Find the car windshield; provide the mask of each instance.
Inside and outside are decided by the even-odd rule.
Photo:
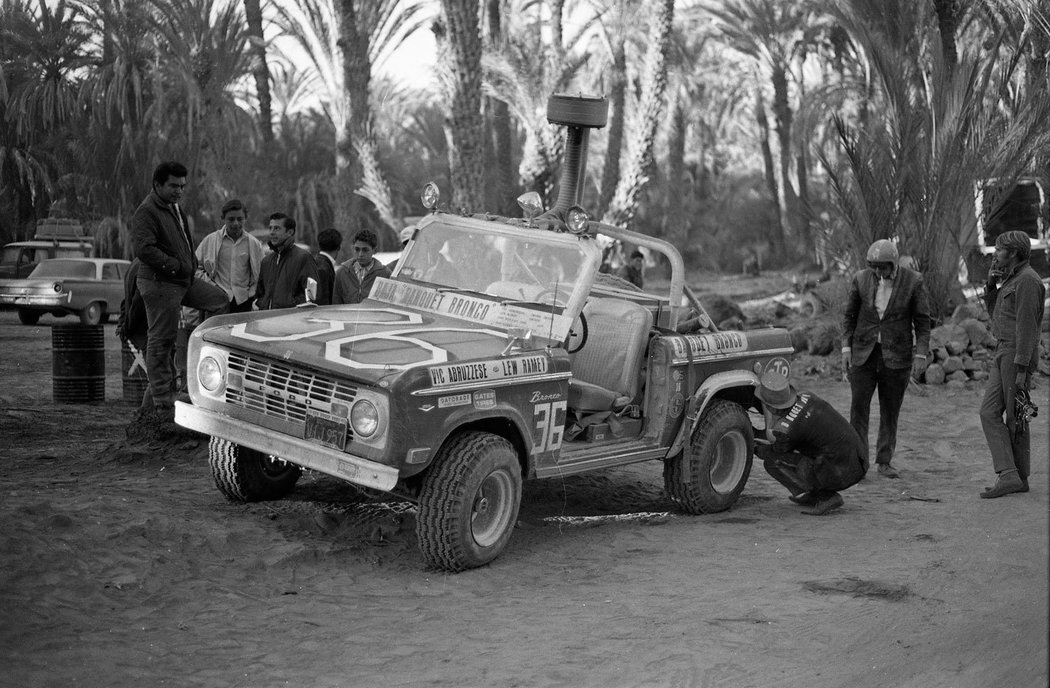
[[[471,321],[497,330],[526,329],[558,342],[566,337],[572,320],[582,307],[600,263],[600,250],[593,241],[568,234],[466,218],[438,218],[422,223],[400,260],[395,280],[378,279],[369,297],[395,306],[405,306]]]
[[[486,232],[437,222],[425,226],[417,232],[414,244],[402,259],[400,277],[437,287],[470,291],[511,300],[549,302],[551,293],[570,294],[588,269],[587,255],[576,238],[544,231],[507,228],[503,231]]]
[[[30,278],[65,278],[94,279],[96,272],[95,264],[91,262],[72,260],[55,260],[42,261],[30,274]]]

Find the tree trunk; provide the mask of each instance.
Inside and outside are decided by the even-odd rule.
[[[784,256],[786,240],[785,233],[779,208],[780,193],[775,171],[775,165],[769,142],[770,132],[763,98],[760,89],[756,89],[756,103],[755,110],[764,169],[764,174],[775,212],[773,213],[775,220],[775,233],[773,240],[776,255]]]
[[[274,138],[272,122],[272,105],[269,75],[266,54],[266,46],[263,34],[262,19],[260,0],[244,0],[246,19],[250,41],[249,51],[253,57],[252,62],[252,71],[255,83],[259,105],[259,127],[264,144],[270,144]]]
[[[662,0],[654,9],[647,42],[648,47],[644,66],[641,76],[641,94],[637,108],[638,116],[634,123],[636,129],[628,139],[627,159],[613,199],[603,218],[605,222],[630,228],[638,209],[640,194],[648,179],[648,170],[652,163],[653,151],[667,84],[667,56],[673,19],[674,0]]]
[[[787,71],[778,66],[772,69],[772,81],[774,96],[772,105],[778,146],[779,171],[780,175],[779,184],[780,195],[777,199],[781,226],[788,240],[793,240],[799,244],[804,244],[804,237],[799,225],[798,199],[794,187],[791,182],[792,172],[792,137],[793,115],[788,99]],[[792,247],[791,254],[806,253],[808,248],[805,244]]]
[[[441,4],[447,32],[447,66],[452,76],[445,135],[448,139],[452,185],[451,210],[480,211],[483,205],[484,159],[484,141],[479,132],[483,131],[481,72],[481,38],[479,28],[479,2],[468,0],[442,0]]]
[[[626,70],[626,53],[622,34],[613,48],[609,90],[610,108],[610,118],[606,137],[607,145],[596,216],[601,217],[608,210],[618,183],[625,122]]]
[[[670,121],[670,130],[668,136],[667,177],[665,184],[667,192],[666,203],[666,224],[664,230],[664,238],[675,245],[684,253],[688,245],[688,224],[685,220],[683,209],[686,192],[684,180],[685,175],[684,168],[685,147],[688,128],[688,117],[687,104],[679,94],[675,99]]]
[[[493,149],[495,165],[494,191],[497,202],[495,209],[502,214],[509,215],[517,210],[514,190],[515,182],[512,125],[508,104],[494,98],[486,98],[487,109],[490,114],[491,138]],[[496,51],[503,40],[502,29],[501,0],[487,0],[486,7],[488,26],[489,48]]]
[[[942,54],[948,67],[948,74],[952,73],[958,61],[958,55],[955,37],[957,29],[957,21],[959,13],[959,6],[960,0],[934,0],[934,6],[937,17],[941,43]]]

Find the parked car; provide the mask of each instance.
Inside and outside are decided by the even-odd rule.
[[[570,129],[561,193],[555,207],[544,213],[536,193],[519,198],[525,218],[439,211],[433,184],[423,194],[431,213],[421,220],[390,279],[379,278],[363,303],[217,316],[197,328],[188,346],[189,403],[176,402],[176,423],[210,436],[209,462],[217,488],[232,501],[281,499],[292,491],[304,468],[405,498],[418,505],[416,534],[426,564],[454,572],[488,563],[507,546],[517,521],[523,480],[594,472],[644,460],[662,466],[667,495],[683,511],[694,514],[724,511],[735,504],[749,476],[762,403],[753,395],[760,375],[769,368],[788,374],[793,347],[787,330],[718,331],[685,283],[685,267],[679,251],[669,242],[592,220],[576,205],[586,128],[605,125],[607,100],[580,96],[553,96],[547,118]],[[672,270],[667,290],[653,294],[601,274],[600,235],[661,254]]]
[[[94,250],[94,238],[85,235],[82,226],[76,220],[57,218],[44,218],[37,221],[36,233],[33,240],[12,242],[4,245],[0,260],[0,280],[27,278],[42,260],[57,258],[68,258],[91,257]]]
[[[45,312],[60,317],[70,314],[78,315],[82,323],[91,325],[107,322],[111,313],[118,313],[123,294],[123,279],[131,263],[127,260],[95,258],[57,258],[42,261],[26,279],[8,280],[0,285],[0,305],[17,308],[21,323],[34,325]]]

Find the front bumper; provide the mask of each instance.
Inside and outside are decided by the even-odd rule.
[[[258,426],[183,402],[175,402],[175,420],[178,425],[280,458],[303,467],[308,468],[363,486],[385,491],[391,491],[397,483],[399,471],[394,468],[316,444],[303,439],[262,431]]]
[[[26,295],[0,294],[0,305],[4,305],[33,308],[40,308],[47,309],[58,308],[67,306],[69,302],[68,296],[48,295]]]

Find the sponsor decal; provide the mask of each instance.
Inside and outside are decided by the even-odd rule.
[[[742,352],[748,349],[747,335],[742,332],[721,332],[706,334],[685,336],[670,338],[675,354],[675,362],[681,362],[688,359],[687,349],[694,359],[722,357],[732,353]]]
[[[494,390],[480,390],[473,393],[473,404],[476,409],[485,410],[495,408],[496,404],[496,394]]]
[[[675,393],[670,400],[668,411],[669,417],[676,418],[681,415],[684,407],[684,396],[679,393]]]
[[[538,332],[550,332],[554,340],[564,340],[572,322],[564,315],[499,302],[494,298],[484,298],[397,281],[378,277],[372,288],[370,298],[392,305],[408,307],[436,314],[445,315],[503,329],[522,327]]]
[[[547,393],[539,391],[535,391],[531,393],[530,402],[534,404],[541,402],[554,401],[561,399],[562,394],[558,391]]]
[[[548,360],[546,356],[523,356],[521,357],[445,365],[428,368],[432,386],[443,386],[471,382],[482,382],[510,378],[531,376],[546,373],[548,369]]]
[[[772,359],[766,364],[765,369],[767,371],[775,371],[786,378],[790,379],[790,365],[786,358],[781,357],[777,357]]]
[[[438,408],[448,408],[460,406],[466,406],[472,404],[472,395],[469,393],[462,393],[464,394],[459,394],[441,397],[438,400]]]

